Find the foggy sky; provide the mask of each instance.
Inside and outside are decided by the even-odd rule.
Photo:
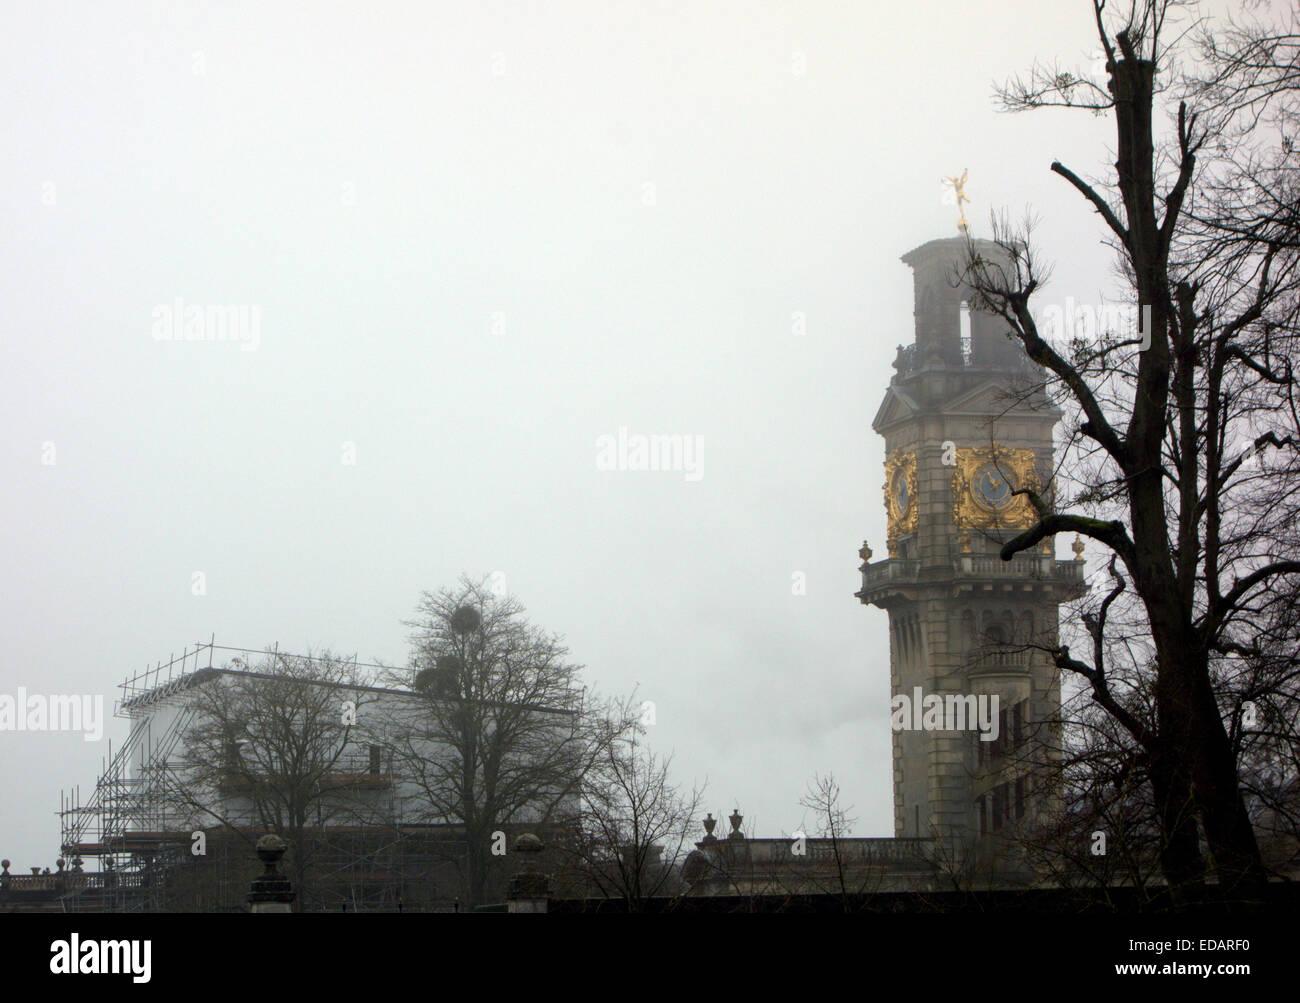
[[[991,85],[1043,58],[1086,70],[1095,46],[1088,2],[683,3],[108,4],[8,5],[2,17],[0,191],[7,231],[0,248],[3,452],[0,692],[114,694],[123,677],[214,633],[218,644],[356,653],[362,660],[406,663],[408,619],[423,591],[499,572],[538,625],[563,634],[589,686],[655,701],[654,749],[675,752],[674,778],[708,783],[705,808],[720,817],[740,806],[748,835],[787,834],[806,819],[797,804],[813,772],[835,772],[859,835],[892,835],[887,614],[858,604],[860,544],[884,551],[882,441],[870,430],[898,344],[912,341],[911,275],[899,255],[957,230],[939,178],[967,169],[973,235],[988,236],[989,209],[1040,215],[1039,241],[1056,271],[1038,306],[1114,288],[1096,216],[1048,167],[1057,157],[1086,177],[1108,170],[1111,123],[1082,112],[998,113]],[[20,873],[58,857],[58,788],[80,784],[88,797],[108,746],[125,738],[128,722],[114,718],[97,744],[74,734],[0,733],[0,851]],[[175,303],[255,306],[261,319],[257,345],[156,340],[155,308]],[[620,431],[702,437],[702,473],[598,470],[597,439]]]

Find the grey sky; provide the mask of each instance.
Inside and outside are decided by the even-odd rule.
[[[1057,269],[1043,301],[1098,297],[1110,281],[1096,217],[1047,168],[1058,157],[1086,176],[1106,170],[1110,122],[1081,113],[998,114],[990,85],[1042,57],[1087,70],[1092,46],[1087,2],[930,1],[926,3],[130,4],[9,5],[2,17],[0,191],[7,233],[0,250],[3,452],[0,692],[104,693],[110,711],[116,682],[191,642],[333,650],[404,663],[408,618],[422,590],[500,571],[536,622],[565,636],[590,685],[656,701],[655,748],[674,749],[677,779],[708,778],[708,810],[745,812],[747,832],[775,836],[800,824],[798,801],[814,771],[835,771],[862,835],[891,835],[887,618],[854,599],[861,539],[884,551],[882,444],[870,428],[898,344],[911,341],[911,278],[899,255],[956,227],[939,178],[969,168],[973,233],[985,237],[990,208],[1038,212],[1042,247]],[[127,733],[115,719],[100,744],[73,735],[0,732],[0,852],[20,868],[54,865],[59,787],[91,788],[108,745]],[[619,432],[702,436],[703,474],[598,470],[596,440]],[[154,308],[175,302],[257,307],[258,346],[154,339]],[[806,574],[807,595],[791,595],[794,573]]]

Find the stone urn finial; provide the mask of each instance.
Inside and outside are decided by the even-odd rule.
[[[729,834],[729,839],[739,839],[744,838],[743,834],[740,830],[741,823],[743,822],[743,817],[740,813],[737,807],[728,818],[733,831]]]
[[[541,871],[539,854],[544,850],[544,844],[540,837],[533,833],[523,833],[514,840],[513,850],[521,855],[518,872],[510,879],[508,890],[508,912],[546,912],[545,903],[549,896],[549,877]]]
[[[863,544],[858,553],[863,562],[865,563],[870,561],[873,553],[867,541],[864,539]]]
[[[287,849],[287,844],[282,837],[272,832],[259,838],[255,847],[258,858],[267,865],[267,875],[275,875],[275,864],[282,858]]]
[[[258,838],[255,848],[257,856],[266,866],[265,872],[253,880],[248,898],[251,912],[291,912],[295,896],[289,879],[277,873],[276,865],[288,848],[286,841],[276,833],[268,833]]]
[[[711,836],[716,825],[716,821],[710,812],[706,814],[706,817],[703,821],[703,825],[707,835]],[[5,866],[8,867],[8,861],[5,861]]]
[[[1075,561],[1079,562],[1084,560],[1083,553],[1084,555],[1085,545],[1080,535],[1077,533],[1075,539],[1072,545],[1072,549],[1075,555]]]

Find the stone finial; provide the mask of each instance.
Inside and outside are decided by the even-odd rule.
[[[714,829],[716,825],[716,821],[710,812],[706,814],[703,824],[706,834],[697,846],[703,846],[717,843],[717,837],[713,835]]]
[[[277,872],[276,865],[288,848],[288,844],[278,834],[268,833],[259,838],[256,844],[257,857],[266,865],[266,871],[252,882],[248,900],[252,912],[291,912],[295,895],[290,880]]]
[[[534,833],[523,833],[515,839],[513,849],[522,855],[518,872],[509,881],[507,911],[513,913],[534,912],[547,912],[546,905],[549,894],[549,877],[540,871],[536,855],[544,849],[543,841]]]
[[[283,856],[287,849],[287,843],[278,834],[269,833],[259,838],[256,844],[256,853],[260,860],[267,864],[267,874],[275,874],[275,865]]]
[[[731,825],[732,830],[728,837],[730,839],[743,839],[744,837],[740,829],[741,824],[743,821],[743,815],[741,815],[738,808],[735,808],[728,819]]]
[[[867,541],[865,539],[863,544],[858,552],[859,556],[864,563],[870,561],[873,553]]]
[[[1072,549],[1075,555],[1075,561],[1079,562],[1084,560],[1084,555],[1085,545],[1080,535],[1077,533],[1075,539],[1072,545]]]

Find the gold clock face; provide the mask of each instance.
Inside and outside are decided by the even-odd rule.
[[[988,529],[1027,528],[1035,524],[1038,516],[1026,496],[1012,494],[1021,487],[1042,494],[1034,450],[1026,448],[1009,448],[996,443],[988,447],[957,447],[956,466],[952,478],[954,524],[961,529]]]
[[[892,497],[894,504],[894,509],[899,519],[905,519],[911,500],[911,496],[908,483],[907,470],[899,469],[895,474],[892,489]]]
[[[985,463],[976,470],[972,478],[971,493],[977,503],[991,510],[997,511],[1007,508],[1013,500],[1013,486],[1009,481],[1007,472],[999,469],[993,463]]]
[[[917,484],[916,454],[910,451],[896,450],[886,457],[886,478],[883,486],[888,520],[888,538],[894,540],[916,532],[918,506],[916,502]]]

